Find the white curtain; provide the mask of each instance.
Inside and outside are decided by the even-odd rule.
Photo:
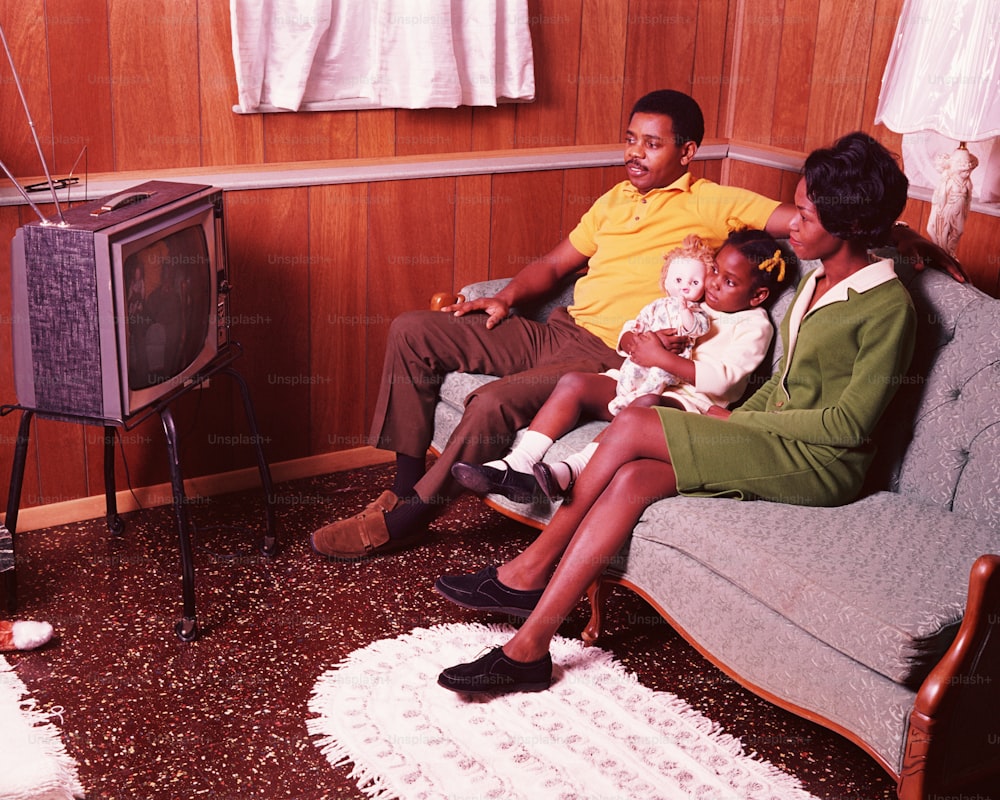
[[[496,105],[499,98],[526,101],[534,100],[534,72],[526,0],[231,0],[233,47],[239,101],[234,110],[241,113],[312,110],[366,106],[408,108],[455,107],[462,105]]]

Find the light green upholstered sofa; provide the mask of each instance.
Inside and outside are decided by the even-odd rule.
[[[914,364],[881,426],[880,451],[864,496],[847,506],[829,509],[737,500],[678,497],[649,506],[624,550],[591,592],[592,620],[583,636],[592,642],[600,633],[602,595],[615,584],[639,593],[712,663],[765,699],[843,734],[865,750],[898,780],[898,797],[908,800],[960,795],[967,778],[987,776],[1000,787],[1000,399],[1000,302],[935,270],[918,271],[898,263],[897,270],[913,297],[920,323]],[[464,396],[488,376],[449,374],[442,385],[433,447],[440,451],[461,415]],[[494,507],[531,525],[542,527],[554,511],[547,503],[520,505],[494,495],[487,500]],[[558,441],[547,458],[555,461],[591,440],[604,424],[591,422]],[[466,297],[494,294],[500,284],[494,281],[464,288]],[[544,307],[519,311],[540,316],[567,299],[571,287]],[[790,303],[791,288],[770,309],[776,322]],[[777,351],[766,362],[768,371],[781,357]]]

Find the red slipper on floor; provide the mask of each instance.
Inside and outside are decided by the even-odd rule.
[[[48,642],[53,634],[53,628],[48,622],[26,621],[0,621],[0,652],[6,652],[28,650],[34,649]]]

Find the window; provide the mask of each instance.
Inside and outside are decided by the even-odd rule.
[[[496,105],[498,101],[530,101],[534,99],[534,73],[526,0],[236,0],[231,0],[233,47],[239,97],[234,112],[247,113],[387,107],[402,108],[456,107],[460,105]]]

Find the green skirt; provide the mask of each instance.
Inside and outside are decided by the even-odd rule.
[[[681,495],[720,496],[744,499],[761,499],[807,506],[838,506],[856,499],[874,453],[868,450],[814,445],[784,438],[746,423],[657,406]]]

